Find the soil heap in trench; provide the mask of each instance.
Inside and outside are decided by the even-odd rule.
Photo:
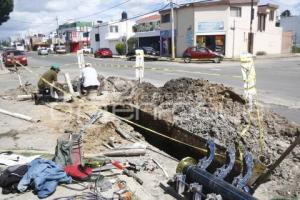
[[[272,162],[279,157],[294,139],[297,133],[299,126],[293,123],[273,112],[260,108],[261,121],[258,118],[257,113],[253,111],[250,118],[246,103],[241,96],[232,91],[232,89],[219,84],[213,84],[206,80],[185,78],[182,78],[168,81],[163,87],[158,88],[149,83],[142,83],[125,92],[123,96],[124,103],[131,103],[140,107],[139,108],[189,131],[194,134],[207,138],[212,138],[221,145],[226,146],[238,139],[242,130],[250,124],[250,127],[243,137],[245,141],[244,148],[249,149],[257,156],[263,154]],[[277,169],[272,179],[276,182],[277,188],[273,188],[277,193],[284,196],[300,194],[300,188],[298,184],[299,172],[300,150],[298,146],[293,152]],[[260,152],[261,146],[259,145],[260,129],[264,136],[264,151]],[[262,123],[259,129],[259,121]]]

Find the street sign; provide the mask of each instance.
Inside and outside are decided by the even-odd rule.
[[[135,66],[136,70],[135,69],[136,73],[136,77],[139,81],[140,84],[142,80],[142,79],[144,76],[144,51],[142,50],[135,50],[136,58]]]

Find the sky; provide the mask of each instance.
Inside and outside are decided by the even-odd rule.
[[[14,10],[10,15],[10,20],[0,26],[0,40],[12,36],[16,36],[20,35],[23,36],[30,33],[44,33],[44,34],[55,31],[57,26],[56,16],[58,19],[58,23],[61,24],[74,21],[95,21],[99,20],[106,21],[111,21],[120,19],[122,11],[126,11],[128,13],[128,17],[132,17],[141,14],[154,10],[160,9],[169,2],[167,0],[14,0],[15,4]],[[300,15],[300,0],[261,0],[260,4],[269,3],[274,3],[280,5],[280,10],[281,12],[287,9],[291,10],[292,14],[296,15]],[[193,0],[174,0],[173,2],[182,3]],[[110,8],[120,4],[121,5],[114,8]]]

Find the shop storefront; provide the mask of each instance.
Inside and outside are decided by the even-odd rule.
[[[206,47],[213,51],[215,51],[221,53],[225,56],[225,47],[226,35],[224,29],[224,24],[223,20],[218,22],[199,22],[198,25],[196,35],[196,40],[197,46],[199,46]]]
[[[172,31],[170,30],[161,30],[160,33],[160,52],[161,56],[170,56],[171,54],[172,48],[172,44],[171,40],[172,36]],[[174,31],[175,35],[175,39],[176,37],[176,30]]]

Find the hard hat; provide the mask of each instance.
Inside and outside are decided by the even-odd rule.
[[[55,70],[59,70],[60,72],[60,65],[58,64],[53,64],[52,63],[51,68]]]

